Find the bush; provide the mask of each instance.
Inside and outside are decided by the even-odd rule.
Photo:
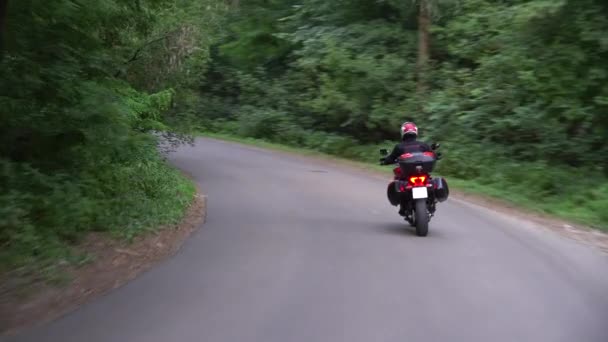
[[[169,166],[153,148],[142,149],[139,160],[127,163],[99,165],[95,168],[84,172],[77,177],[65,175],[48,175],[26,165],[22,165],[4,160],[0,161],[0,177],[3,181],[0,197],[0,242],[3,247],[0,251],[0,271],[33,264],[51,262],[59,257],[67,257],[71,252],[66,246],[77,242],[82,235],[90,230],[109,231],[124,237],[131,237],[143,230],[153,229],[159,225],[175,222],[181,218],[193,195],[194,189],[190,182],[176,170]]]

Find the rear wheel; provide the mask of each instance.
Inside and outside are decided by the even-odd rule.
[[[426,199],[416,199],[415,202],[415,210],[414,214],[415,220],[415,227],[416,235],[421,236],[427,236],[428,232],[428,227],[429,217],[428,215]]]

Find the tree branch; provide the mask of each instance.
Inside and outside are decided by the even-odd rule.
[[[123,64],[126,65],[138,60],[140,58],[140,54],[149,46],[166,39],[176,32],[172,31],[162,36],[149,41],[140,46],[140,47],[136,49],[132,56]],[[120,75],[121,71],[120,70],[115,73],[114,77],[118,77]]]
[[[172,33],[169,33],[165,35],[147,42],[138,48],[134,53],[130,59],[125,62],[125,64],[128,64],[139,59],[140,56],[139,56],[142,51],[149,46],[160,41],[167,39],[171,34]]]

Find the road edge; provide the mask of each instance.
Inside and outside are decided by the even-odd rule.
[[[544,213],[533,210],[527,210],[505,200],[487,195],[464,191],[459,189],[450,189],[450,199],[482,207],[500,214],[509,216],[526,221],[537,227],[551,231],[565,237],[595,248],[608,254],[608,232]],[[377,179],[388,180],[392,174],[390,170],[382,171],[368,164],[308,150],[300,151],[296,148],[260,141],[260,145],[249,143],[244,139],[213,134],[209,135],[201,134],[199,138],[212,140],[224,143],[239,145],[251,149],[282,154],[286,156],[308,159],[329,166],[360,172]]]
[[[44,283],[34,284],[28,291],[29,295],[25,298],[5,293],[0,300],[0,336],[11,336],[23,330],[39,326],[58,319],[76,310],[82,306],[125,285],[177,253],[189,237],[204,224],[207,216],[207,199],[197,184],[193,182],[196,189],[193,199],[179,223],[159,227],[153,232],[135,237],[131,242],[115,239],[106,234],[92,233],[76,249],[88,252],[93,251],[96,259],[80,267],[65,266],[65,271],[70,280],[68,285],[54,286]]]

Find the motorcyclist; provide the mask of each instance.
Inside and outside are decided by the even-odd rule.
[[[404,122],[401,127],[401,135],[402,141],[396,145],[390,154],[386,157],[381,159],[380,162],[382,165],[386,165],[395,163],[396,159],[400,156],[405,153],[420,152],[425,152],[432,151],[429,145],[423,142],[417,140],[418,133],[418,129],[414,122]]]
[[[417,126],[412,122],[406,122],[401,125],[401,135],[402,141],[396,145],[390,154],[386,157],[380,159],[381,166],[395,163],[398,157],[405,153],[424,152],[432,151],[431,147],[425,143],[417,140],[418,132]],[[405,198],[401,197],[399,213],[402,217],[406,214],[407,202]]]

